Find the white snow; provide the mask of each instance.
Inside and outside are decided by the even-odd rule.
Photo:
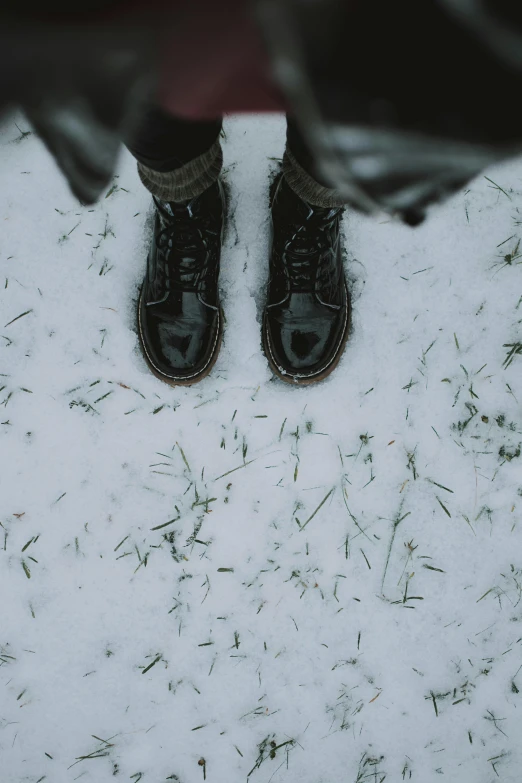
[[[222,353],[210,377],[190,389],[172,389],[150,375],[138,348],[134,313],[147,250],[150,202],[128,153],[123,154],[114,189],[91,209],[79,206],[35,135],[21,137],[13,118],[0,132],[0,449],[0,778],[2,783],[143,781],[287,783],[520,782],[522,726],[522,354],[505,367],[508,345],[522,341],[522,258],[511,258],[522,235],[522,160],[511,162],[478,178],[416,229],[346,213],[347,268],[354,296],[354,329],[338,371],[317,387],[295,388],[273,379],[260,347],[260,323],[267,272],[268,184],[284,145],[284,121],[278,116],[227,120],[225,150],[231,212],[220,278],[227,321]]]

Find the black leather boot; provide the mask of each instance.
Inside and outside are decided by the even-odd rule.
[[[342,354],[349,331],[351,308],[342,261],[340,242],[340,222],[343,208],[318,208],[300,199],[281,176],[274,193],[272,205],[272,229],[268,294],[263,323],[263,346],[271,368],[282,380],[298,384],[309,384],[323,379],[336,367]]]
[[[219,303],[218,279],[224,220],[224,195],[221,183],[217,181],[199,196],[184,203],[165,203],[155,199],[156,213],[154,232],[147,264],[147,270],[138,305],[138,331],[145,358],[154,375],[172,385],[191,385],[205,377],[211,370],[217,358],[221,342],[223,323],[223,316]]]

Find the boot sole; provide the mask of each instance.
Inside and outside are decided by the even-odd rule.
[[[343,354],[350,333],[352,310],[350,297],[347,285],[345,284],[347,299],[347,305],[346,316],[343,333],[338,345],[335,355],[323,369],[312,375],[306,376],[293,375],[279,367],[274,358],[270,346],[270,340],[268,332],[266,310],[263,317],[262,340],[263,350],[272,371],[278,378],[286,383],[296,386],[305,386],[320,382],[330,375],[337,367]]]
[[[217,331],[211,356],[207,363],[201,371],[187,379],[172,377],[165,374],[155,366],[152,360],[148,354],[143,336],[141,322],[141,308],[142,292],[140,292],[137,311],[138,330],[138,334],[141,351],[150,371],[155,377],[173,387],[182,386],[191,386],[198,383],[209,375],[213,368],[217,360],[221,347],[223,335],[223,330],[224,314],[222,308],[219,308],[219,320]]]

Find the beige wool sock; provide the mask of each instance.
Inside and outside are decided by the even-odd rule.
[[[284,154],[283,161],[283,173],[288,184],[297,195],[303,200],[315,206],[326,208],[334,208],[344,206],[346,202],[341,197],[336,189],[327,187],[322,185],[313,178],[298,162],[293,155],[290,149],[287,147]]]
[[[217,180],[221,171],[223,162],[222,148],[218,139],[208,151],[175,170],[167,172],[158,172],[138,162],[138,173],[143,184],[151,194],[162,201],[169,202],[181,202],[197,197]]]

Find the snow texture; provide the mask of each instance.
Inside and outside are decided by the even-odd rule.
[[[95,207],[80,206],[23,118],[12,118],[1,130],[0,343],[0,779],[5,783],[97,782],[270,783],[520,782],[522,764],[522,255],[522,161],[488,171],[413,230],[385,218],[374,220],[347,211],[345,222],[346,266],[355,300],[352,336],[337,372],[315,387],[295,388],[273,378],[261,349],[260,323],[267,272],[268,188],[284,146],[284,121],[276,117],[228,118],[224,145],[230,209],[221,277],[226,323],[224,346],[212,375],[193,388],[172,389],[150,375],[138,347],[134,312],[150,234],[150,200],[126,151],[112,186]]]

